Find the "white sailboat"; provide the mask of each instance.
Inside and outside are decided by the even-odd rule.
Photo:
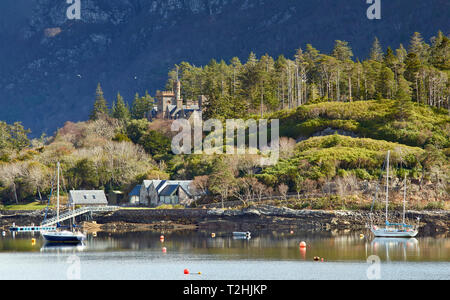
[[[386,214],[385,227],[383,228],[373,225],[372,218],[372,210],[370,214],[371,218],[371,230],[375,237],[381,237],[404,238],[411,238],[417,236],[418,232],[417,226],[407,225],[405,221],[406,203],[406,174],[405,177],[404,198],[403,203],[403,220],[402,224],[389,223],[388,213],[389,197],[389,169],[390,151],[388,151],[386,161],[387,163],[386,168],[387,172],[386,179]],[[372,207],[373,210],[373,204]]]
[[[83,233],[65,230],[53,230],[42,233],[42,235],[47,242],[54,243],[79,243],[87,238]],[[59,225],[59,217],[60,197],[59,193],[60,185],[59,187],[60,168],[60,164],[58,161],[57,166],[57,220]]]

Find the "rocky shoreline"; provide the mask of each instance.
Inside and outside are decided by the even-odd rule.
[[[248,230],[277,228],[310,230],[361,229],[367,228],[369,221],[369,211],[363,211],[292,210],[287,208],[263,205],[241,209],[174,209],[170,210],[156,209],[149,210],[137,209],[126,209],[103,215],[95,214],[93,219],[103,229],[131,230],[135,228],[162,229],[197,229],[232,230]],[[420,220],[421,233],[425,234],[444,233],[448,232],[450,225],[450,211],[408,211],[406,217],[415,225],[419,216]],[[39,224],[45,216],[45,211],[1,211],[0,216],[0,227],[6,230],[14,223],[20,226],[35,224]],[[383,223],[384,214],[380,213],[374,216],[375,221],[378,225]],[[401,221],[401,213],[393,213],[392,221]],[[54,212],[49,212],[49,217],[53,216]]]

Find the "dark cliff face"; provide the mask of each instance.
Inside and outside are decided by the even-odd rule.
[[[335,39],[350,41],[356,57],[365,58],[375,35],[379,37],[383,45],[397,47],[401,42],[406,44],[414,31],[420,31],[427,40],[441,28],[447,35],[449,30],[448,19],[450,4],[445,0],[415,1],[408,0],[382,1],[382,20],[372,21],[366,18],[367,5],[365,0],[144,0],[81,0],[81,20],[68,20],[66,16],[68,5],[65,0],[2,0],[0,6],[0,118],[8,122],[21,121],[37,135],[44,131],[50,134],[67,120],[77,121],[86,119],[92,106],[96,84],[100,82],[110,103],[119,90],[130,102],[135,92],[144,93],[146,89],[151,93],[164,87],[169,68],[180,61],[188,61],[197,65],[206,64],[212,58],[228,60],[236,55],[245,61],[251,50],[260,55],[266,53],[275,56],[282,54],[291,56],[296,49],[310,43],[323,52],[330,52]]]

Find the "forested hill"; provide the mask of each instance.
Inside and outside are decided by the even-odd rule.
[[[211,58],[228,61],[235,55],[245,62],[251,50],[259,57],[266,53],[276,58],[281,54],[291,59],[300,46],[306,51],[305,44],[310,43],[323,53],[330,53],[336,40],[348,41],[353,49],[353,58],[362,60],[368,57],[374,37],[378,37],[384,52],[389,44],[396,50],[402,42],[406,47],[413,32],[421,32],[425,42],[431,45],[430,39],[440,28],[445,35],[449,33],[448,20],[450,2],[443,0],[408,0],[382,1],[382,20],[367,20],[366,15],[367,5],[365,0],[300,0],[197,0],[193,1],[177,0],[82,0],[81,21],[71,21],[64,17],[68,6],[64,0],[2,0],[0,7],[0,119],[11,124],[19,120],[37,136],[44,130],[50,135],[67,120],[77,121],[87,119],[94,99],[94,93],[97,83],[101,82],[107,98],[112,99],[119,90],[127,102],[131,102],[136,91],[143,95],[146,89],[152,94],[163,87],[168,69],[181,61],[188,61],[196,65],[206,65]]]
[[[283,55],[276,57],[265,55],[258,57],[252,52],[246,60],[242,61],[237,57],[232,58],[229,62],[212,60],[207,66],[198,67],[188,62],[183,62],[175,67],[169,74],[167,88],[171,88],[175,80],[179,77],[183,88],[182,92],[185,99],[194,99],[203,94],[209,99],[205,104],[205,118],[245,118],[250,114],[259,114],[270,113],[285,109],[291,109],[307,104],[332,101],[343,102],[376,99],[396,99],[400,118],[405,118],[410,112],[410,103],[426,104],[438,108],[449,108],[450,43],[450,39],[440,31],[432,39],[430,44],[426,43],[420,33],[415,32],[408,43],[397,48],[388,47],[385,51],[376,37],[373,42],[367,59],[361,60],[354,58],[354,48],[346,41],[336,40],[333,49],[327,53],[323,53],[310,44],[298,49],[291,59]]]

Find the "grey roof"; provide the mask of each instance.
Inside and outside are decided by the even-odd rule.
[[[140,190],[142,186],[143,185],[136,185],[133,189],[129,194],[129,196],[139,196],[140,194]]]
[[[167,105],[167,111],[172,114],[177,108],[177,105],[169,104],[171,105]]]
[[[163,180],[159,182],[156,182],[155,184],[155,188],[158,193],[162,192],[161,191],[161,188],[166,184],[167,180]]]
[[[193,194],[191,186],[193,181],[184,181],[178,180],[180,181],[174,180],[170,180],[172,181],[165,181],[160,184],[157,189],[159,195],[163,189],[168,185],[179,185],[187,194],[191,196]]]
[[[147,189],[153,184],[154,187],[159,196],[167,186],[180,186],[188,195],[192,196],[193,195],[192,186],[191,188],[192,184],[193,181],[173,180],[145,180],[143,183],[144,187]]]
[[[144,186],[147,190],[153,183],[153,185],[155,188],[162,182],[164,181],[162,180],[144,180],[143,183]]]
[[[164,189],[161,191],[159,195],[162,196],[171,196],[176,192],[179,187],[179,185],[177,184],[169,184],[171,185],[166,185]]]
[[[108,203],[106,196],[103,190],[93,190],[89,191],[85,190],[73,190],[71,191],[70,192],[70,204],[81,205],[107,205]]]

